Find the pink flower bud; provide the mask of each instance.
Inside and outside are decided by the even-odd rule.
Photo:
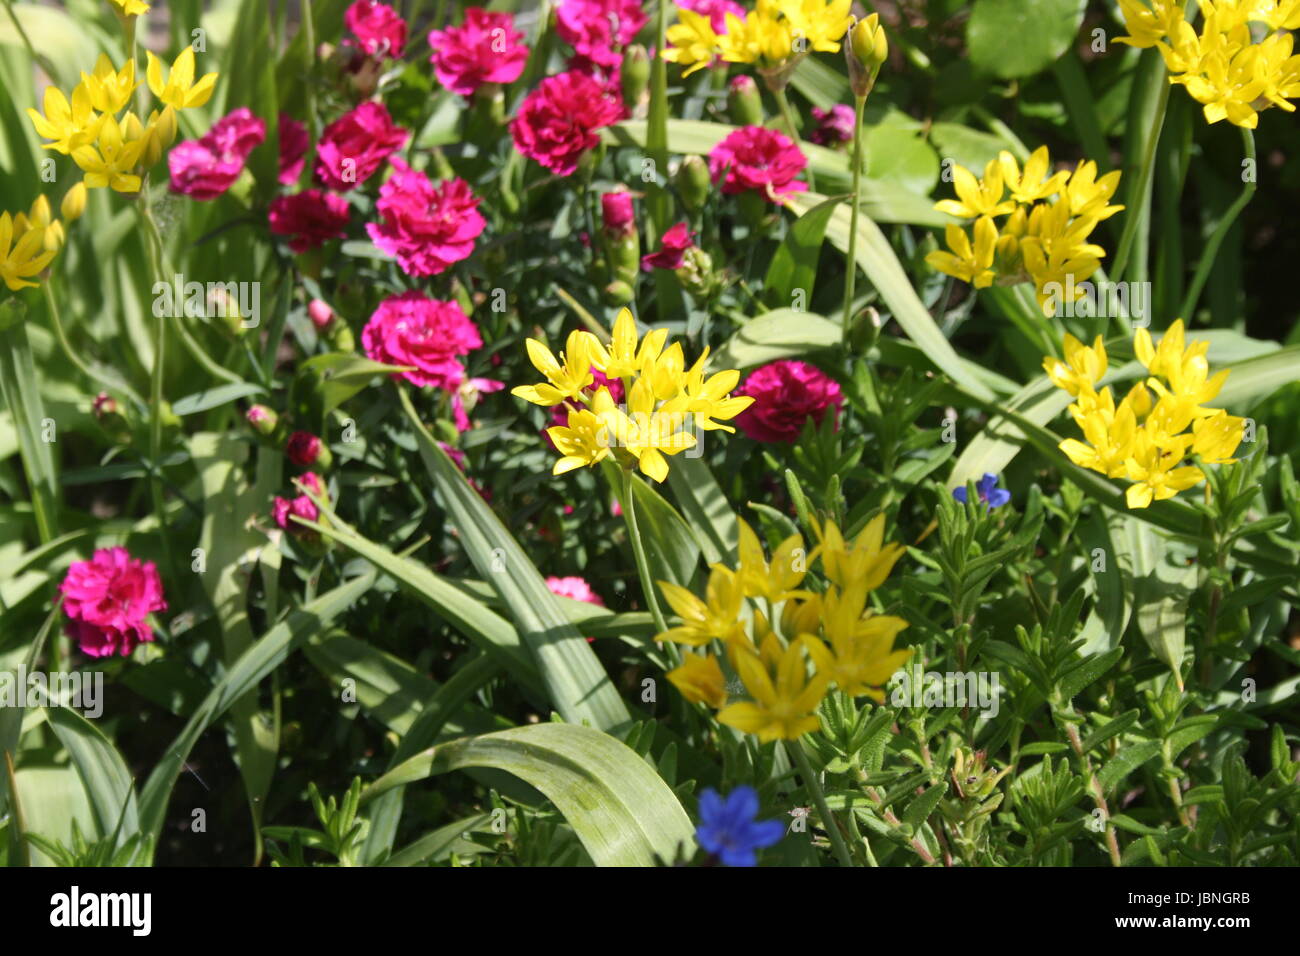
[[[320,299],[313,299],[308,306],[308,314],[315,327],[319,330],[325,329],[334,319],[334,312],[328,304]]]

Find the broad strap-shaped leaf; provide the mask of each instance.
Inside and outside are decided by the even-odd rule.
[[[520,636],[532,652],[552,704],[566,721],[612,730],[629,724],[632,714],[581,633],[574,627],[521,547],[423,425],[404,388],[398,388],[401,402],[415,433],[417,447],[469,557],[480,575],[493,585],[510,609]]]
[[[644,759],[618,740],[593,728],[547,722],[453,741],[422,752],[382,777],[362,793],[363,804],[390,790],[448,771],[473,767],[491,767],[505,770],[525,780],[548,797],[563,814],[597,866],[651,866],[657,858],[670,862],[680,847],[690,848],[694,827],[674,793]]]

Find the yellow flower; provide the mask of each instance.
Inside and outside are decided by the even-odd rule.
[[[94,111],[90,94],[83,83],[73,89],[71,104],[60,90],[53,86],[47,87],[44,94],[44,117],[34,109],[28,108],[27,112],[39,136],[55,141],[42,146],[66,155],[73,150],[91,143],[98,137],[100,128],[107,117],[98,116]]]
[[[789,536],[774,550],[770,567],[766,559],[761,542],[750,526],[742,519],[738,518],[739,544],[739,561],[738,574],[746,597],[761,597],[773,603],[796,597],[811,596],[806,592],[796,590],[806,574],[809,559],[801,536],[797,534]]]
[[[1208,464],[1229,464],[1237,461],[1232,456],[1242,441],[1244,433],[1245,419],[1229,415],[1223,410],[1218,410],[1212,415],[1196,419],[1193,428],[1194,439],[1192,446],[1192,453],[1200,457],[1202,461]]]
[[[126,16],[136,16],[149,11],[150,6],[142,0],[109,0]]]
[[[1293,56],[1294,35],[1290,33],[1278,33],[1266,38],[1255,48],[1254,67],[1258,80],[1264,84],[1259,96],[1263,99],[1287,112],[1294,112],[1296,107],[1287,100],[1300,95],[1300,56]]]
[[[693,435],[679,430],[689,417],[682,402],[674,400],[656,410],[653,392],[645,378],[639,378],[633,386],[627,402],[628,412],[617,409],[607,389],[602,388],[593,400],[592,409],[600,419],[617,445],[636,459],[641,471],[656,482],[662,482],[670,471],[665,456],[677,454],[695,446],[696,440]]]
[[[94,145],[83,146],[72,151],[72,159],[85,173],[84,182],[90,188],[108,187],[123,193],[135,193],[141,189],[141,180],[139,176],[129,172],[139,161],[141,154],[147,143],[142,133],[137,137],[129,136],[130,128],[109,117],[102,127]]]
[[[887,60],[889,51],[887,34],[879,21],[879,13],[873,13],[858,21],[853,28],[850,38],[853,54],[857,62],[866,71],[878,70]]]
[[[744,590],[738,575],[721,564],[713,564],[711,569],[706,591],[706,599],[702,600],[686,588],[666,581],[659,582],[661,592],[673,610],[682,620],[682,624],[657,635],[656,641],[668,641],[700,647],[715,639],[729,642],[744,637],[744,623],[741,619],[741,612],[744,601]]]
[[[986,215],[976,221],[973,232],[975,241],[973,246],[964,229],[950,222],[945,228],[945,236],[950,251],[934,250],[927,255],[926,262],[938,271],[970,283],[977,289],[989,287],[994,282],[995,274],[993,267],[998,240],[998,233],[992,219]]]
[[[893,645],[896,637],[909,623],[898,617],[848,612],[851,616],[836,615],[834,594],[827,594],[829,614],[838,616],[840,621],[828,616],[824,626],[831,645],[812,639],[806,645],[816,665],[818,674],[825,677],[850,696],[868,696],[880,703],[884,700],[884,687],[892,676],[911,656],[911,649],[894,650]]]
[[[1063,189],[1069,204],[1070,213],[1076,217],[1089,217],[1095,223],[1106,219],[1123,209],[1123,205],[1107,205],[1109,200],[1117,190],[1121,174],[1118,169],[1096,179],[1098,166],[1094,161],[1088,160],[1079,163]]]
[[[850,0],[780,0],[780,9],[786,20],[795,41],[804,40],[808,45],[802,49],[820,52],[836,53],[840,51],[839,39],[845,36],[853,22],[850,12]]]
[[[844,591],[860,587],[868,591],[876,590],[883,583],[906,550],[903,546],[895,542],[883,544],[885,515],[879,514],[857,535],[851,546],[846,543],[838,527],[830,519],[820,526],[814,521],[813,528],[819,539],[823,570],[827,578]]]
[[[135,89],[139,85],[135,78],[135,62],[129,59],[120,71],[115,70],[108,56],[100,53],[92,75],[81,72],[82,85],[86,88],[95,109],[108,114],[116,114],[128,104]]]
[[[1126,462],[1132,453],[1134,440],[1138,431],[1137,419],[1131,406],[1123,403],[1115,410],[1110,389],[1106,388],[1098,395],[1091,392],[1090,386],[1085,386],[1081,399],[1086,396],[1091,400],[1071,406],[1070,411],[1088,443],[1068,438],[1058,446],[1075,464],[1113,478],[1122,477],[1126,472]]]
[[[666,328],[647,332],[638,349],[638,335],[635,321],[630,310],[624,307],[616,318],[612,334],[612,341],[608,351],[597,339],[591,346],[591,364],[610,378],[623,378],[639,374],[646,362],[657,358],[664,345],[668,334]]]
[[[1126,499],[1129,508],[1145,508],[1154,500],[1165,500],[1205,479],[1204,473],[1198,468],[1190,466],[1178,467],[1193,439],[1190,435],[1178,437],[1174,448],[1162,448],[1155,443],[1148,432],[1140,430],[1135,437],[1133,453],[1126,462],[1127,477],[1135,483],[1127,490]]]
[[[942,200],[935,204],[935,209],[959,218],[970,219],[983,216],[997,216],[1013,212],[1017,204],[1012,200],[1003,201],[1004,187],[1002,165],[995,159],[987,164],[983,178],[978,180],[967,168],[954,164],[952,169],[954,190],[958,196],[958,200]]]
[[[686,8],[677,7],[679,22],[667,28],[666,38],[671,47],[663,51],[662,58],[686,67],[683,76],[688,76],[709,64],[718,53],[719,35],[712,29],[709,18]]]
[[[1168,34],[1174,18],[1181,21],[1184,17],[1182,0],[1151,0],[1150,8],[1138,0],[1118,0],[1129,36],[1117,38],[1116,42],[1139,48],[1149,48],[1154,46]]]
[[[196,84],[194,80],[195,70],[195,56],[192,46],[182,51],[173,63],[165,84],[163,78],[161,61],[150,51],[146,51],[147,61],[147,77],[149,88],[158,99],[178,110],[187,108],[200,107],[206,104],[212,95],[218,74],[214,72],[205,75]]]
[[[1064,360],[1049,356],[1043,360],[1043,366],[1049,379],[1058,387],[1066,391],[1072,396],[1077,396],[1082,385],[1094,386],[1106,373],[1108,364],[1102,336],[1098,335],[1091,347],[1086,346],[1072,335],[1066,332],[1064,339]]]
[[[1004,181],[1013,200],[1027,205],[1039,200],[1048,198],[1060,192],[1068,177],[1067,173],[1059,172],[1046,179],[1050,164],[1049,152],[1045,146],[1041,146],[1030,155],[1022,172],[1014,156],[1006,151],[1001,151],[998,156]]]
[[[44,249],[44,230],[30,229],[17,233],[14,221],[7,211],[0,215],[0,275],[9,291],[15,292],[28,287],[35,288],[38,284],[26,280],[42,271],[55,257],[56,251]]]
[[[724,707],[726,701],[725,680],[717,659],[706,654],[701,655],[685,652],[680,666],[667,673],[667,677],[690,703],[705,703],[716,709]]]
[[[734,427],[720,423],[733,419],[754,403],[754,398],[750,396],[731,397],[730,393],[739,382],[739,371],[734,369],[719,371],[705,380],[703,370],[709,351],[707,345],[700,358],[686,375],[682,388],[685,399],[685,410],[694,415],[696,427],[702,430],[721,430],[734,434]]]
[[[553,475],[559,475],[580,467],[596,465],[610,454],[608,429],[595,413],[585,409],[577,409],[569,412],[566,426],[555,426],[548,428],[547,432],[562,457],[557,460],[553,468]]]
[[[732,662],[753,701],[731,703],[717,714],[718,721],[747,733],[756,734],[761,742],[798,739],[801,735],[818,730],[821,724],[815,712],[830,682],[824,674],[816,673],[809,677],[806,654],[811,638],[798,639],[783,649],[774,633],[768,633],[757,652],[750,646],[730,645]]]
[[[599,348],[599,343],[591,333],[581,330],[573,330],[568,335],[565,348],[559,361],[542,342],[531,338],[526,341],[526,348],[533,366],[548,379],[547,383],[512,388],[512,394],[531,403],[547,407],[556,405],[570,398],[585,402],[584,389],[595,381],[590,371],[593,348]]]
[[[730,13],[725,14],[726,32],[718,37],[720,55],[726,62],[780,64],[794,55],[793,37],[788,23],[780,19],[775,0],[758,0],[755,10],[749,12],[743,20]]]

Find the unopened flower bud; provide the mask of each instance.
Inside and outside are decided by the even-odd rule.
[[[606,304],[612,307],[624,306],[630,303],[634,297],[633,287],[628,282],[617,280],[608,284],[604,290],[604,297]]]
[[[643,45],[633,44],[624,51],[620,79],[623,98],[629,110],[635,110],[647,88],[651,69],[647,50]]]
[[[860,98],[869,95],[881,66],[888,58],[888,44],[884,28],[880,23],[878,14],[873,13],[857,23],[851,32],[850,43],[846,45],[846,60],[848,65],[850,84],[856,97]]]
[[[697,246],[692,246],[683,253],[681,266],[674,270],[674,274],[683,289],[697,299],[708,299],[716,289],[716,281],[711,257],[702,249]]]
[[[682,160],[675,177],[675,183],[683,203],[690,212],[695,213],[701,210],[712,195],[712,184],[708,165],[700,155],[688,155]]]
[[[334,312],[328,304],[320,299],[313,299],[309,304],[307,310],[309,317],[318,331],[324,331],[333,320],[335,316]]]
[[[760,93],[756,84],[751,77],[742,74],[737,76],[731,81],[728,97],[728,105],[729,117],[736,126],[757,126],[763,124],[763,113]]]
[[[276,430],[279,422],[277,413],[265,405],[255,404],[249,408],[246,414],[246,419],[249,424],[259,435],[269,438]]]
[[[618,189],[601,195],[602,223],[606,235],[612,237],[625,235],[629,232],[635,231],[633,202],[631,193],[623,186]]]
[[[316,465],[327,470],[332,461],[332,456],[328,448],[319,437],[305,431],[295,431],[290,435],[286,444],[286,453],[291,462],[298,467],[308,467]]]
[[[76,184],[65,194],[61,203],[61,215],[66,222],[73,222],[83,215],[87,199],[87,188],[83,180]]]

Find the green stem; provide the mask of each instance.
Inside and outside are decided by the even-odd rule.
[[[860,208],[860,191],[862,167],[863,118],[866,96],[857,96],[855,100],[855,116],[852,161],[852,189],[849,240],[847,254],[844,301],[842,321],[842,341],[847,341],[850,331],[857,269],[856,254]]]
[[[806,787],[828,832],[834,853],[842,866],[852,868],[854,864],[839,828],[838,822],[832,815],[826,802],[825,795],[802,747],[798,740],[788,740],[786,744],[788,750],[805,782]]]
[[[1242,192],[1221,218],[1211,236],[1199,261],[1191,284],[1183,300],[1178,316],[1190,321],[1204,286],[1214,265],[1220,246],[1241,212],[1251,199],[1256,189],[1256,151],[1254,137],[1249,129],[1241,128],[1245,157],[1250,163],[1250,178],[1245,183]]]
[[[787,129],[788,134],[797,148],[801,140],[801,134],[785,91],[784,86],[777,86],[773,91],[780,112]],[[815,181],[811,166],[805,168],[809,190],[816,191]]]
[[[165,502],[162,483],[161,460],[163,421],[163,382],[165,362],[167,318],[159,315],[155,335],[154,363],[151,375],[150,404],[150,491],[153,507],[162,531],[166,525]],[[137,208],[142,222],[153,274],[157,281],[167,281],[163,264],[162,239],[152,214],[147,181],[142,184],[141,201]],[[161,535],[168,566],[171,567],[170,538],[166,533]]]
[[[88,378],[106,387],[124,392],[127,396],[140,405],[144,404],[143,399],[125,382],[96,371],[77,353],[71,344],[61,319],[61,314],[51,288],[53,280],[51,276],[41,286],[54,332],[61,348],[70,362]]]
[[[1170,84],[1166,81],[1161,87],[1155,113],[1155,123],[1147,143],[1135,187],[1129,195],[1133,197],[1129,208],[1125,210],[1124,226],[1111,270],[1114,281],[1118,282],[1123,278],[1139,225],[1146,216],[1146,197],[1168,104]]]
[[[51,78],[58,76],[50,61],[36,51],[13,8],[11,0],[4,0],[6,10],[22,42],[33,62],[39,65],[46,74]]]
[[[635,558],[638,574],[647,603],[658,633],[663,633],[669,629],[658,601],[656,585],[652,578],[643,542],[639,531],[635,508],[633,486],[634,476],[632,472],[622,468],[622,485],[621,504]],[[680,654],[675,644],[667,644],[670,657],[675,667],[681,663]]]

